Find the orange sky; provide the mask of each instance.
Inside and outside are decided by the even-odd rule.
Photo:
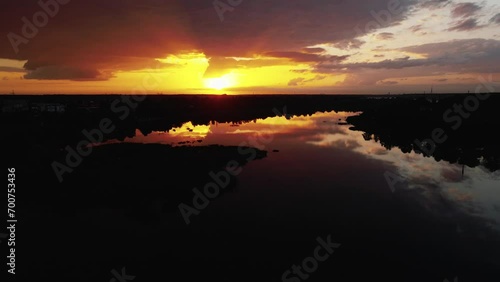
[[[471,92],[479,82],[478,77],[487,77],[491,74],[494,81],[500,81],[500,45],[498,28],[500,23],[500,0],[469,2],[438,0],[374,0],[368,1],[314,0],[310,1],[286,0],[266,1],[262,0],[244,1],[233,7],[229,2],[162,0],[133,1],[129,0],[89,1],[45,0],[46,5],[23,1],[6,3],[0,12],[0,33],[4,35],[0,43],[0,93],[40,94],[173,93],[200,94],[207,93],[226,94],[325,93],[422,93],[434,87],[435,92]]]

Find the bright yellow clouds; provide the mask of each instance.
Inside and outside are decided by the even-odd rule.
[[[25,72],[17,72],[3,73],[0,79],[5,78],[0,86],[0,92],[10,93],[13,89],[17,93],[72,94],[78,93],[89,94],[222,94],[242,94],[293,93],[297,89],[304,89],[304,91],[309,87],[327,87],[343,80],[343,76],[328,75],[320,75],[310,72],[311,66],[306,63],[299,64],[292,62],[288,63],[281,60],[271,59],[267,66],[259,66],[258,60],[268,60],[262,58],[245,60],[257,60],[255,65],[237,65],[233,68],[225,68],[219,77],[204,77],[211,61],[202,53],[188,53],[186,54],[172,55],[165,58],[157,59],[157,64],[146,69],[129,71],[115,71],[109,80],[81,81],[76,82],[68,80],[51,80],[21,79]],[[19,63],[8,62],[13,67],[21,69]],[[292,70],[302,70],[297,72]]]

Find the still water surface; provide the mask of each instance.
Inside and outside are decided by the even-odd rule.
[[[443,161],[438,162],[431,158],[412,152],[408,154],[396,148],[388,150],[380,145],[374,138],[366,139],[362,132],[349,130],[350,126],[345,121],[346,117],[358,114],[345,112],[327,112],[304,116],[288,118],[283,117],[274,117],[247,122],[235,123],[214,123],[203,125],[197,125],[187,122],[166,132],[153,131],[145,136],[140,130],[136,130],[136,135],[123,141],[128,143],[167,144],[174,146],[204,146],[209,145],[250,146],[269,151],[268,158],[250,164],[244,168],[245,172],[242,177],[262,180],[267,173],[273,179],[277,178],[280,171],[287,175],[280,178],[282,185],[296,184],[296,180],[311,182],[303,187],[312,189],[312,183],[320,182],[324,185],[338,186],[336,167],[341,166],[353,176],[353,183],[360,178],[368,181],[371,188],[386,192],[392,188],[401,190],[416,191],[427,199],[429,203],[424,203],[428,209],[437,204],[437,200],[450,201],[467,213],[483,217],[494,228],[500,228],[500,172],[491,172],[480,166],[472,168]],[[245,181],[240,182],[243,187],[250,185]],[[116,143],[120,141],[114,140],[106,143]],[[381,173],[372,173],[383,168]],[[359,168],[371,169],[364,172]],[[380,182],[377,187],[372,186]]]
[[[237,272],[252,268],[252,274],[245,276],[280,281],[281,274],[293,264],[299,264],[314,248],[317,237],[331,235],[334,241],[343,244],[336,254],[311,281],[323,281],[327,278],[339,281],[360,281],[354,277],[389,278],[396,281],[440,281],[458,276],[467,281],[494,276],[500,267],[499,251],[500,193],[500,172],[491,172],[480,166],[473,168],[436,160],[414,153],[403,153],[398,147],[388,150],[379,144],[376,137],[351,130],[345,118],[358,113],[336,112],[319,112],[309,116],[275,117],[240,123],[216,123],[197,125],[187,122],[166,132],[152,132],[145,135],[138,129],[135,136],[121,141],[114,140],[106,143],[128,142],[168,144],[174,146],[238,145],[250,146],[268,151],[268,157],[248,163],[238,177],[238,188],[213,200],[207,208],[194,217],[184,239],[191,238],[193,243],[172,248],[172,255],[187,261],[205,262],[211,273],[216,265]],[[165,225],[177,230],[184,228],[178,214],[165,216]],[[248,258],[262,257],[258,262]],[[195,258],[185,258],[190,252]],[[360,267],[350,272],[347,268]],[[391,186],[395,176],[398,182]]]

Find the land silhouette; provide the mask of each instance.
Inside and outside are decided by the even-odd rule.
[[[112,106],[118,100],[125,107],[122,96],[0,96],[3,155],[9,166],[16,167],[20,217],[25,219],[25,226],[19,229],[20,240],[25,233],[24,248],[31,253],[43,254],[44,260],[21,250],[18,263],[31,270],[21,272],[20,277],[56,281],[68,281],[80,272],[82,281],[104,280],[112,270],[126,266],[128,273],[146,281],[162,275],[166,269],[175,277],[181,276],[188,281],[219,277],[230,281],[275,281],[294,263],[301,262],[316,244],[315,238],[333,232],[335,241],[342,245],[310,280],[317,281],[332,277],[357,280],[383,276],[389,281],[421,281],[429,277],[460,277],[465,281],[494,277],[498,272],[498,233],[487,226],[487,222],[475,216],[462,217],[469,231],[464,238],[446,216],[419,209],[413,201],[422,195],[415,194],[405,197],[397,193],[391,196],[389,188],[375,191],[359,185],[356,164],[344,165],[342,176],[325,180],[331,182],[331,203],[322,204],[322,199],[300,195],[303,201],[289,210],[271,209],[265,205],[271,195],[257,193],[259,199],[251,209],[224,208],[222,216],[214,212],[222,205],[232,206],[226,199],[239,199],[240,179],[231,175],[229,184],[200,216],[193,216],[190,225],[185,224],[178,207],[182,203],[193,204],[193,188],[200,188],[211,181],[210,172],[224,171],[228,162],[235,161],[243,168],[267,160],[272,152],[283,158],[294,157],[296,150],[243,148],[255,152],[255,158],[242,154],[239,147],[185,143],[176,145],[116,143],[96,146],[60,183],[51,165],[56,161],[66,165],[67,145],[75,149],[86,136],[81,132],[99,129],[103,119],[109,119],[115,128],[108,133],[102,132],[102,143],[134,137],[138,129],[145,135],[158,131],[168,131],[190,121],[194,126],[218,123],[240,125],[279,115],[288,118],[307,117],[319,112],[342,111],[358,113],[345,121],[331,121],[349,126],[350,130],[363,132],[366,142],[374,140],[387,150],[397,149],[404,153],[418,152],[436,160],[473,167],[481,166],[492,172],[500,168],[500,152],[495,135],[499,125],[500,96],[493,94],[468,116],[457,129],[443,118],[444,113],[463,103],[467,95],[452,94],[436,95],[352,96],[305,95],[293,96],[152,96],[116,112]],[[448,139],[426,153],[414,141],[430,139],[435,128],[442,128]],[[297,193],[296,186],[263,187],[265,191],[281,190],[278,203],[285,203]],[[314,209],[322,209],[329,225],[325,226],[308,220],[306,215]],[[48,220],[55,225],[50,232],[31,239],[45,229]],[[317,181],[304,176],[312,192]],[[365,271],[353,274],[352,265],[357,265]],[[318,170],[328,170],[322,163],[318,158]],[[414,242],[415,234],[422,237],[421,242]],[[475,240],[475,231],[481,234],[481,240]],[[258,214],[266,210],[266,216],[259,219]],[[291,184],[282,178],[279,183]]]

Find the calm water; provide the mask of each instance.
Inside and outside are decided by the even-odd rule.
[[[397,148],[388,151],[375,140],[366,140],[362,132],[349,130],[350,126],[345,121],[346,117],[357,114],[345,112],[326,112],[305,116],[288,118],[282,117],[275,117],[237,124],[229,123],[214,123],[203,125],[194,125],[189,122],[165,132],[155,132],[145,135],[136,129],[136,137],[126,138],[123,142],[148,144],[152,143],[176,146],[195,146],[218,145],[236,146],[241,145],[256,147],[270,152],[267,158],[253,162],[243,168],[244,172],[241,176],[239,186],[243,194],[249,192],[249,196],[264,186],[269,194],[290,187],[294,187],[293,193],[322,194],[314,188],[340,189],[339,179],[345,181],[344,185],[360,185],[375,192],[384,193],[392,192],[399,193],[417,193],[421,199],[422,207],[429,210],[445,208],[444,204],[452,204],[457,210],[469,215],[482,218],[491,227],[500,229],[500,171],[492,173],[480,166],[472,168],[443,161],[439,162],[415,153],[404,153]],[[458,233],[463,231],[458,217],[456,221]],[[115,140],[106,143],[119,143]],[[390,181],[396,181],[393,186]]]
[[[298,265],[312,253],[317,244],[316,237],[330,237],[342,246],[309,277],[307,281],[365,281],[369,279],[392,281],[442,281],[458,277],[458,281],[488,281],[492,277],[500,277],[499,241],[500,199],[500,172],[490,172],[480,166],[472,168],[424,157],[414,153],[406,154],[397,149],[387,150],[377,142],[360,132],[350,130],[344,119],[356,113],[330,112],[290,118],[276,117],[238,124],[220,123],[197,125],[188,122],[167,132],[155,132],[145,135],[138,130],[135,137],[126,139],[122,142],[201,146],[216,144],[227,145],[250,145],[269,152],[267,158],[248,163],[238,177],[237,188],[214,199],[199,215],[193,216],[191,224],[186,226],[179,213],[162,214],[162,221],[144,229],[145,247],[155,248],[154,238],[168,238],[163,259],[174,260],[169,269],[176,274],[183,273],[189,282],[189,277],[219,277],[223,281],[281,281],[282,274],[294,264]],[[152,258],[150,268],[162,267],[160,258]],[[392,187],[388,175],[400,179]],[[192,268],[198,269],[196,273],[182,272]]]

